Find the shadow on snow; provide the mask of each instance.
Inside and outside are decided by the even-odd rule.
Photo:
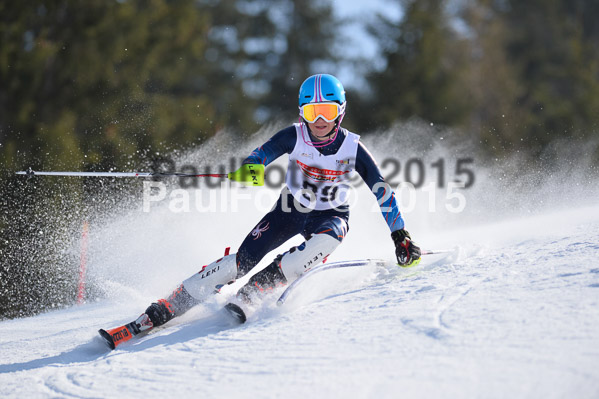
[[[198,320],[184,324],[173,326],[173,332],[169,334],[165,333],[169,330],[168,325],[139,338],[123,344],[112,352],[99,336],[95,336],[92,341],[79,345],[72,349],[50,357],[36,359],[26,362],[0,365],[0,374],[32,370],[49,366],[67,366],[78,363],[83,363],[106,358],[125,352],[136,352],[159,346],[167,346],[218,333],[240,325],[229,319],[224,310]]]

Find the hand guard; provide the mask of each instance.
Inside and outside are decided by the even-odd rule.
[[[395,249],[398,265],[402,267],[411,267],[416,265],[420,262],[421,250],[411,239],[409,234],[406,230],[402,229],[391,233],[391,238],[393,239],[396,249]]]

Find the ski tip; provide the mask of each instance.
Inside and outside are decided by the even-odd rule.
[[[228,303],[224,308],[228,313],[230,315],[237,321],[241,324],[245,323],[247,319],[245,313],[242,308],[237,305],[233,303]]]
[[[111,335],[103,329],[99,329],[98,331],[99,335],[103,338],[104,341],[108,346],[111,350],[114,350],[116,347]]]
[[[107,344],[111,349],[115,349],[119,345],[130,340],[133,336],[132,332],[128,329],[127,325],[118,327],[106,331],[106,330],[101,329],[98,331],[101,337],[105,340]]]

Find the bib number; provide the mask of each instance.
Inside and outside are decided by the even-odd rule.
[[[334,203],[337,197],[338,185],[324,185],[320,191],[318,186],[307,181],[303,181],[302,189],[302,195],[307,201],[311,201],[315,198],[322,202],[327,203]],[[310,191],[315,195],[311,198],[306,192],[306,190]]]

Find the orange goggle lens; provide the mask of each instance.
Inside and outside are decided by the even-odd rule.
[[[314,122],[318,117],[322,117],[324,119],[328,122],[332,122],[339,116],[340,112],[340,106],[336,103],[309,103],[311,104],[306,104],[301,107],[301,115],[306,121],[310,122]]]

